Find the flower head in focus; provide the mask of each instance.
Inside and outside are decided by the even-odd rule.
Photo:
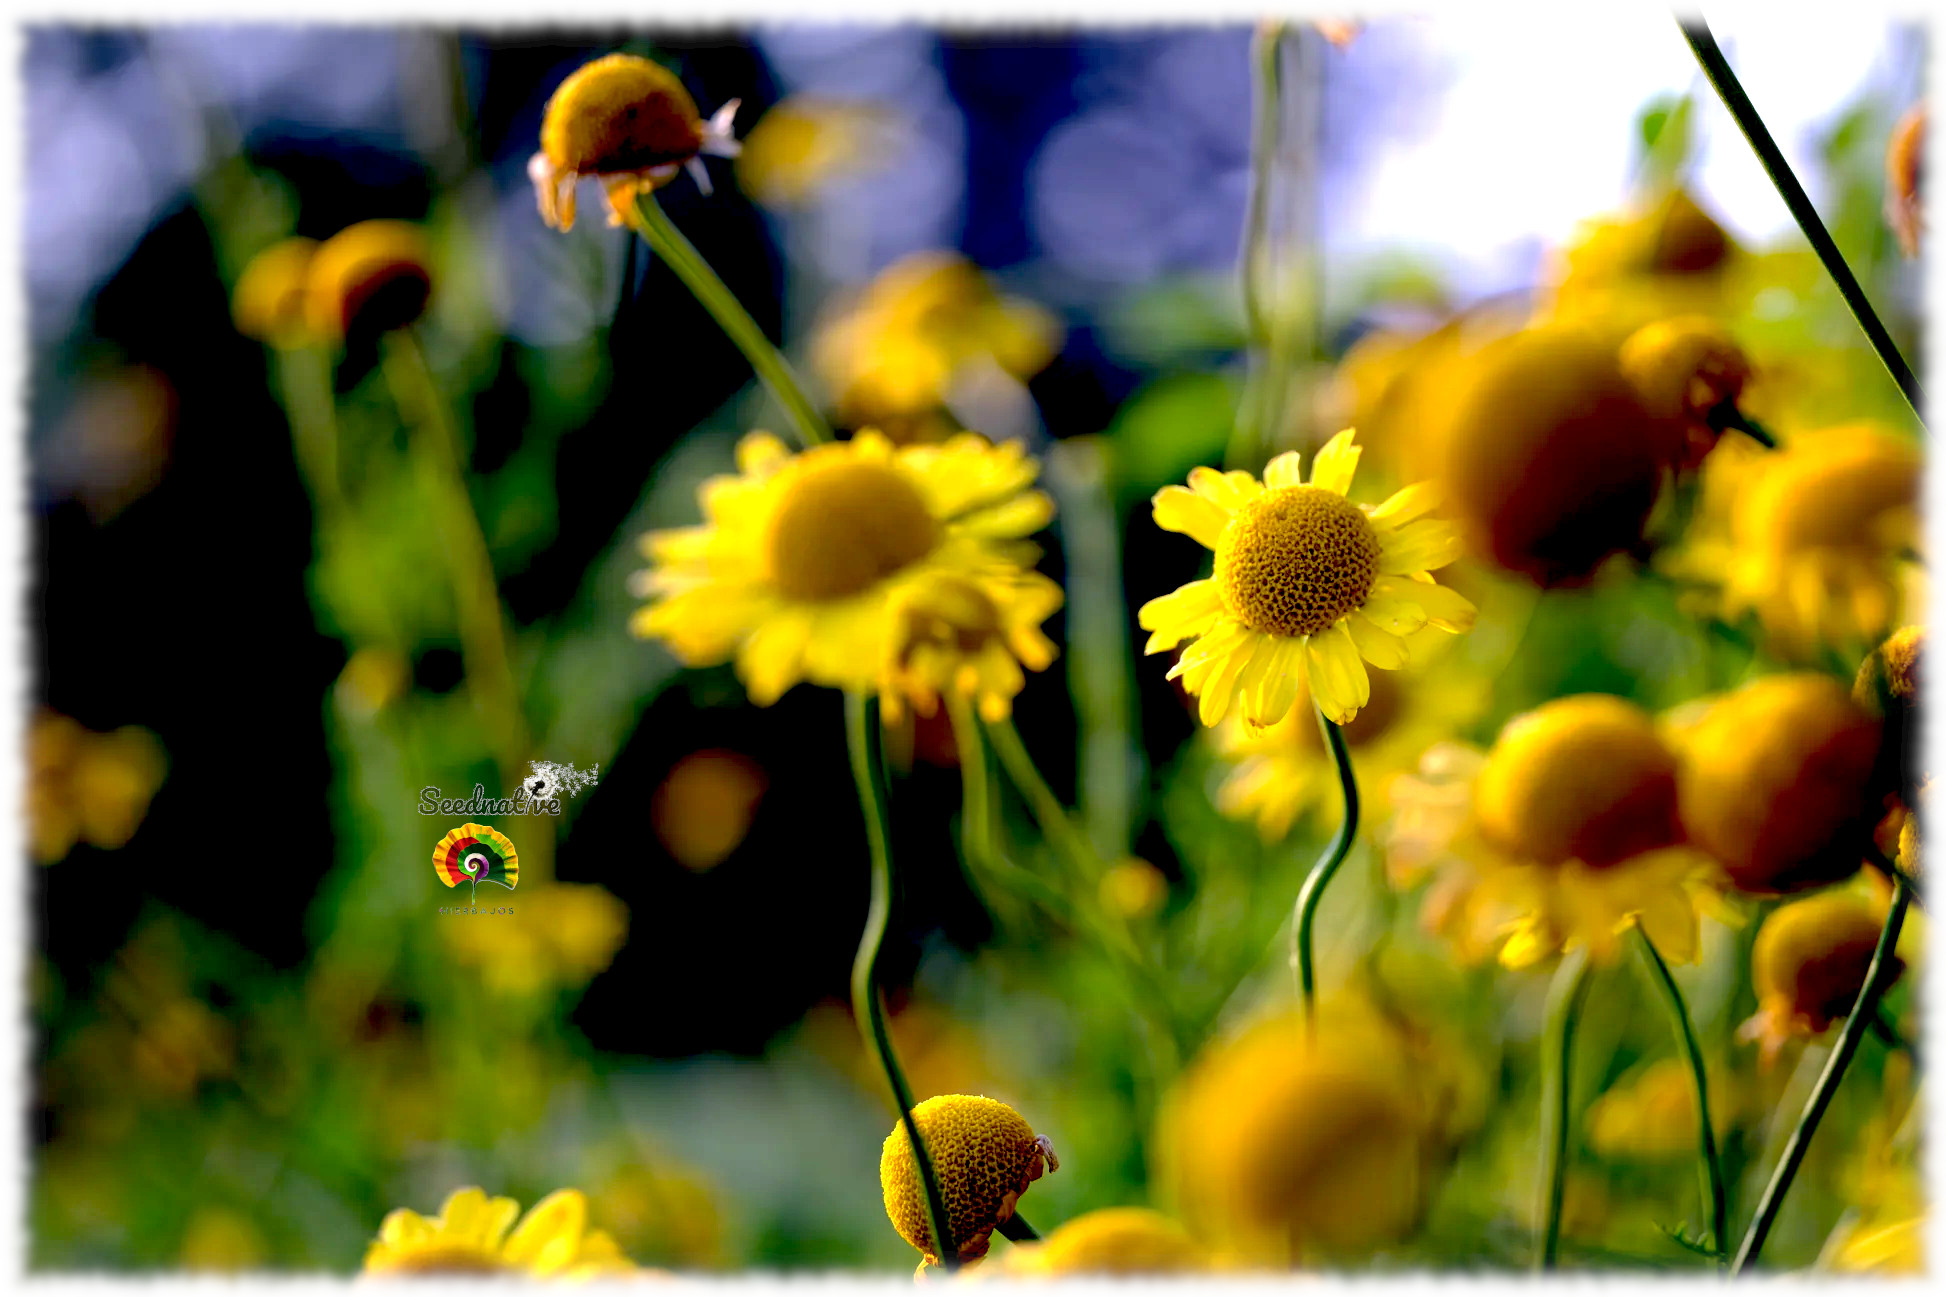
[[[1165,529],[1185,533],[1215,552],[1214,574],[1143,605],[1138,620],[1152,633],[1145,651],[1154,655],[1194,638],[1168,674],[1200,699],[1201,722],[1214,727],[1237,705],[1246,725],[1271,726],[1291,711],[1303,683],[1323,714],[1340,725],[1349,722],[1372,698],[1365,661],[1390,671],[1409,660],[1405,637],[1429,624],[1454,633],[1471,628],[1474,605],[1429,575],[1458,556],[1460,538],[1451,524],[1426,517],[1438,500],[1427,485],[1407,487],[1376,507],[1355,505],[1345,498],[1361,455],[1349,429],[1335,435],[1317,455],[1307,484],[1296,451],[1279,455],[1267,465],[1262,482],[1244,471],[1191,470],[1188,488],[1167,486],[1154,496],[1154,521]]]
[[[1057,1171],[1059,1164],[1046,1137],[1040,1135],[1009,1105],[986,1097],[954,1094],[932,1097],[913,1108],[912,1117],[934,1165],[956,1256],[965,1263],[986,1256],[992,1231],[1013,1216],[1019,1198],[1045,1171]],[[932,1239],[924,1189],[903,1123],[895,1125],[883,1144],[880,1169],[886,1212],[900,1235],[923,1254],[925,1264],[939,1264],[940,1250]]]
[[[637,576],[634,592],[657,600],[637,613],[631,627],[638,636],[662,639],[687,666],[732,661],[755,703],[767,706],[800,680],[828,687],[894,692],[922,703],[928,690],[971,683],[990,714],[1015,681],[995,663],[995,649],[1022,650],[1028,667],[1045,666],[1042,644],[1026,619],[1051,612],[1059,592],[1027,572],[1038,553],[1021,539],[1045,526],[1054,511],[1049,497],[1030,488],[1039,466],[1015,443],[993,444],[969,432],[940,445],[899,448],[869,429],[847,440],[793,454],[771,434],[753,433],[738,446],[739,474],[712,478],[700,488],[705,524],[647,534],[642,547],[655,566]],[[968,597],[955,605],[946,591]]]
[[[1394,781],[1394,817],[1381,836],[1393,882],[1404,886],[1433,871],[1439,874],[1422,912],[1428,925],[1450,937],[1465,957],[1476,958],[1498,948],[1500,963],[1519,968],[1559,952],[1585,947],[1598,959],[1613,960],[1628,929],[1638,924],[1667,958],[1689,964],[1700,954],[1699,912],[1719,909],[1717,871],[1709,858],[1686,846],[1678,813],[1677,758],[1659,734],[1652,717],[1631,702],[1604,695],[1577,695],[1552,701],[1509,721],[1488,753],[1444,743],[1426,752],[1419,774]]]
[[[609,225],[620,225],[639,194],[651,192],[686,168],[704,194],[712,189],[700,156],[736,157],[739,150],[730,126],[740,102],[732,99],[705,122],[678,78],[659,64],[635,55],[616,53],[591,61],[572,73],[552,94],[544,111],[540,151],[531,156],[528,167],[543,219],[552,229],[571,230],[576,215],[575,186],[585,176],[601,179],[610,211]]]
[[[561,1189],[541,1200],[522,1217],[517,1202],[507,1198],[488,1199],[481,1189],[468,1187],[449,1194],[438,1216],[428,1219],[409,1209],[399,1208],[385,1216],[377,1239],[368,1246],[363,1271],[372,1275],[446,1274],[523,1274],[538,1278],[582,1279],[637,1272],[605,1232],[587,1229],[587,1198],[577,1189]]]

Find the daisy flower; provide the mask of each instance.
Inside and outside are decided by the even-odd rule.
[[[1270,726],[1290,712],[1303,681],[1323,714],[1338,725],[1350,721],[1372,696],[1365,663],[1394,670],[1408,661],[1405,636],[1429,624],[1454,633],[1471,627],[1476,610],[1464,597],[1433,582],[1429,572],[1458,558],[1462,541],[1452,524],[1424,517],[1438,503],[1434,490],[1423,484],[1407,487],[1374,508],[1345,499],[1361,453],[1349,428],[1332,438],[1314,459],[1310,483],[1304,482],[1298,453],[1280,454],[1267,465],[1262,483],[1247,472],[1196,468],[1188,477],[1189,487],[1165,486],[1153,500],[1156,525],[1189,535],[1215,552],[1214,574],[1143,605],[1138,624],[1152,632],[1145,651],[1153,655],[1194,639],[1168,674],[1200,699],[1200,720],[1213,727],[1237,704],[1247,724]]]
[[[430,1220],[406,1208],[388,1213],[364,1260],[366,1274],[470,1274],[523,1273],[534,1277],[580,1279],[637,1271],[605,1232],[587,1229],[587,1198],[578,1190],[564,1188],[546,1197],[520,1218],[518,1202],[507,1198],[488,1199],[482,1189],[469,1187],[450,1194],[437,1217]]]

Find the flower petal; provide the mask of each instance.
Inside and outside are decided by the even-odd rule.
[[[1418,519],[1440,505],[1442,492],[1434,482],[1420,482],[1401,489],[1369,512],[1370,521],[1382,528],[1386,526],[1397,528]]]
[[[1272,658],[1254,696],[1246,695],[1244,699],[1244,718],[1264,727],[1276,724],[1288,714],[1296,699],[1298,690],[1304,679],[1302,668],[1306,643],[1301,638],[1278,638],[1274,641]]]
[[[1344,622],[1353,642],[1365,660],[1382,669],[1395,670],[1405,665],[1408,660],[1407,646],[1404,640],[1379,626],[1361,614],[1355,613],[1346,618]]]
[[[1217,505],[1227,513],[1232,513],[1261,493],[1262,487],[1249,473],[1238,470],[1223,472],[1200,466],[1190,471],[1187,478],[1190,489]]]
[[[1458,558],[1462,552],[1463,545],[1457,526],[1448,520],[1420,519],[1394,531],[1381,533],[1382,551],[1377,571],[1386,575],[1405,575],[1442,567]]]
[[[1330,439],[1314,459],[1310,485],[1343,495],[1348,491],[1363,450],[1354,444],[1354,429],[1345,429]]]
[[[1153,654],[1174,647],[1187,639],[1206,633],[1224,613],[1217,584],[1212,578],[1188,583],[1170,594],[1160,596],[1145,603],[1138,612],[1138,625],[1153,632],[1144,651]]]
[[[1425,613],[1430,624],[1447,631],[1458,633],[1470,630],[1477,619],[1477,609],[1470,601],[1449,587],[1439,585],[1429,581],[1412,581],[1413,590],[1410,596]]]
[[[1055,504],[1049,496],[1039,491],[1026,491],[1002,503],[966,514],[947,524],[951,530],[975,536],[1011,538],[1029,536],[1045,527],[1055,515]]]
[[[1235,700],[1237,679],[1257,655],[1269,652],[1271,647],[1262,636],[1249,632],[1240,643],[1221,658],[1212,674],[1204,680],[1199,691],[1199,716],[1203,725],[1213,727],[1220,723],[1229,712]]]
[[[1295,451],[1289,451],[1278,455],[1269,461],[1264,470],[1264,486],[1273,489],[1279,489],[1303,484],[1301,461],[1301,455]]]
[[[1230,520],[1230,514],[1206,497],[1186,488],[1171,485],[1163,487],[1152,499],[1154,522],[1161,528],[1186,534],[1213,551]]]
[[[1310,637],[1307,642],[1307,664],[1312,695],[1327,718],[1341,725],[1349,722],[1370,699],[1370,682],[1359,653],[1344,622],[1340,621],[1328,629]]]

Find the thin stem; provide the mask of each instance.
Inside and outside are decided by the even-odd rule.
[[[321,347],[307,346],[296,348],[272,348],[272,362],[292,436],[299,465],[320,515],[334,516],[342,510],[344,501],[338,462],[338,436],[335,401],[331,383],[331,360]]]
[[[1716,432],[1739,431],[1768,449],[1778,449],[1778,444],[1773,434],[1756,421],[1743,414],[1732,400],[1725,400],[1711,409],[1706,416],[1706,424]]]
[[[1275,164],[1278,152],[1282,110],[1281,63],[1285,24],[1275,19],[1262,21],[1253,37],[1251,52],[1252,100],[1250,185],[1238,259],[1239,281],[1249,347],[1248,376],[1224,459],[1228,468],[1253,468],[1264,444],[1273,406],[1267,355],[1273,342],[1273,323],[1263,297],[1270,256],[1269,214]]]
[[[1831,276],[1863,332],[1917,416],[1925,399],[1920,384],[1852,273],[1809,198],[1751,102],[1715,40],[1706,21],[1699,17],[1678,22],[1692,51],[1824,267]]]
[[[1009,1240],[1016,1243],[1040,1241],[1041,1235],[1016,1211],[1014,1215],[996,1225],[996,1231]]]
[[[1010,718],[987,722],[987,730],[995,752],[1010,779],[1027,800],[1043,832],[1067,858],[1078,877],[1092,885],[1098,883],[1102,872],[1102,863],[1085,837],[1075,825],[1066,808],[1045,781],[1023,743]]]
[[[869,701],[863,693],[847,692],[845,698],[846,727],[850,761],[866,826],[871,862],[871,895],[866,924],[852,965],[851,996],[854,1015],[864,1029],[888,1082],[924,1186],[931,1239],[939,1264],[950,1270],[958,1265],[957,1245],[931,1157],[912,1117],[913,1102],[910,1089],[897,1061],[878,994],[877,967],[891,912],[893,868],[878,754],[874,744]]]
[[[672,269],[735,344],[796,425],[805,444],[830,442],[833,434],[788,363],[706,261],[661,209],[653,194],[644,193],[628,211],[628,223]]]
[[[1706,1066],[1685,1001],[1666,963],[1647,934],[1638,923],[1635,930],[1646,963],[1663,996],[1689,1064],[1698,1110],[1700,1172],[1703,1195],[1709,1205],[1711,1226],[1710,1247],[1721,1265],[1727,1243],[1728,1222],[1726,1190],[1709,1107]]]
[[[410,443],[423,481],[436,503],[438,530],[447,552],[465,673],[469,689],[484,714],[505,788],[516,782],[530,742],[511,663],[506,624],[490,553],[468,492],[461,449],[449,411],[416,335],[406,328],[387,335],[383,365],[395,399],[417,427]]]
[[[1561,964],[1551,992],[1548,1019],[1549,1042],[1545,1059],[1552,1083],[1546,1108],[1549,1128],[1543,1139],[1545,1197],[1542,1245],[1536,1268],[1552,1271],[1556,1265],[1565,1192],[1571,1122],[1571,1063],[1574,1032],[1587,994],[1589,966],[1584,952],[1577,952]]]
[[[1359,818],[1359,797],[1352,762],[1341,728],[1318,711],[1318,720],[1340,782],[1344,811],[1339,830],[1305,880],[1296,899],[1291,940],[1291,958],[1307,1022],[1315,1024],[1315,972],[1313,962],[1313,928],[1323,892],[1348,855],[1355,840]]]
[[[946,693],[949,720],[954,736],[962,782],[961,841],[962,854],[971,867],[980,868],[991,860],[992,802],[988,764],[971,701],[964,693],[948,689]]]
[[[1894,951],[1912,894],[1903,880],[1895,880],[1892,902],[1862,986],[1822,1072],[1784,1150],[1735,1259],[1731,1274],[1741,1274],[1759,1255],[1820,1122],[1876,1012],[1878,1001],[1887,983]]]

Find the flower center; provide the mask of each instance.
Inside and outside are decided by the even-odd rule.
[[[1332,491],[1317,487],[1298,486],[1266,491],[1236,513],[1218,541],[1214,566],[1226,610],[1259,631],[1289,638],[1320,633],[1362,604],[1376,577],[1381,544],[1369,520],[1359,508]]]
[[[909,593],[900,605],[895,634],[896,655],[901,664],[908,662],[914,650],[923,645],[967,657],[975,656],[1001,632],[1000,612],[990,597],[972,581],[956,575],[942,575]]]
[[[789,485],[771,520],[767,549],[772,577],[788,599],[813,602],[832,601],[863,592],[882,579],[926,556],[938,541],[938,526],[919,493],[905,474],[890,465],[841,456],[808,467]]]

